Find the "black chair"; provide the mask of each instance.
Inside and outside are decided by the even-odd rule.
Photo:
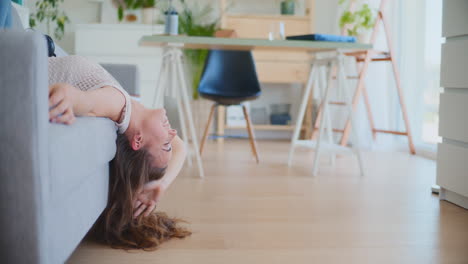
[[[215,102],[211,108],[208,120],[201,143],[200,150],[201,155],[208,133],[215,108],[219,105],[227,106],[234,105],[242,105],[244,116],[246,120],[248,133],[253,154],[258,164],[259,160],[251,121],[247,109],[241,102],[257,99],[261,95],[260,85],[257,77],[254,60],[250,51],[212,50],[208,54],[205,66],[198,89],[200,95],[204,98],[211,100]]]

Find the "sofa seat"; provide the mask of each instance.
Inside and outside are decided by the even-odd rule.
[[[113,122],[104,118],[79,117],[74,124],[70,126],[59,124],[49,124],[49,163],[48,196],[44,197],[48,203],[46,222],[48,239],[45,246],[53,255],[48,256],[48,263],[63,263],[80,242],[94,222],[106,206],[108,193],[108,177],[109,163],[115,155],[116,149],[116,128]]]
[[[104,164],[106,164],[114,158],[116,150],[116,128],[113,122],[108,119],[102,118],[79,117],[74,124],[70,126],[59,124],[49,124],[49,171],[51,176],[50,193],[52,197],[62,197],[71,192],[82,184],[90,174],[98,169]],[[102,177],[107,177],[107,175],[102,175]]]

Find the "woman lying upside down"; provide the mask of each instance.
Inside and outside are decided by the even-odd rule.
[[[49,121],[55,123],[72,124],[77,116],[105,117],[114,121],[118,129],[116,154],[110,165],[110,174],[108,204],[91,231],[93,237],[113,247],[126,249],[135,248],[154,249],[161,243],[174,237],[182,238],[192,234],[187,230],[178,226],[180,220],[170,218],[164,213],[153,213],[159,199],[181,170],[186,154],[183,143],[169,123],[164,109],[148,109],[139,103],[132,100],[128,94],[112,76],[99,65],[78,56],[68,56],[49,59]]]

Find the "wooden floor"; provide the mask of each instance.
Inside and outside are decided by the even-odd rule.
[[[185,168],[159,205],[158,209],[187,220],[194,235],[183,240],[172,240],[154,252],[114,250],[85,240],[69,259],[69,263],[198,263],[202,264],[217,263],[279,263],[283,264],[312,263],[468,263],[468,211],[447,202],[439,202],[438,197],[431,194],[430,187],[435,181],[435,162],[405,153],[375,152],[363,153],[367,176],[360,177],[353,157],[338,157],[334,168],[330,168],[328,159],[323,159],[318,177],[311,177],[311,159],[314,155],[307,151],[298,151],[292,167],[288,168],[286,164],[288,142],[258,141],[261,164],[256,165],[250,153],[248,142],[243,140],[228,140],[223,146],[209,141],[203,157],[207,177],[203,181],[194,176],[195,168]]]

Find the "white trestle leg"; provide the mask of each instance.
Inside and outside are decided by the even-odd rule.
[[[183,102],[185,106],[186,115],[188,118],[189,129],[191,134],[193,147],[193,150],[197,164],[199,168],[200,177],[204,177],[204,171],[199,149],[198,139],[195,130],[195,126],[193,121],[193,117],[190,103],[188,93],[187,91],[188,87],[186,83],[185,77],[182,65],[182,59],[183,53],[179,50],[175,50],[177,53],[176,65],[181,83],[181,85],[178,90],[181,91],[182,95]]]
[[[191,157],[192,152],[189,147],[190,138],[189,137],[187,131],[186,123],[186,119],[184,111],[184,106],[182,102],[182,98],[180,89],[177,86],[177,72],[175,62],[175,58],[172,58],[171,69],[171,74],[173,86],[172,89],[173,89],[171,93],[173,94],[176,99],[180,125],[182,137],[186,146],[187,152],[187,161],[189,166],[192,166],[192,155]]]
[[[326,118],[326,128],[325,126],[327,133],[327,142],[330,144],[334,143],[333,142],[333,130],[331,118],[330,109],[328,109],[327,114],[323,116]],[[321,95],[318,97],[321,98],[323,96],[327,89],[326,88],[325,89],[326,85],[327,67],[322,67],[320,68],[319,81],[319,90],[321,91]],[[330,155],[330,162],[331,166],[335,166],[335,159],[336,155],[332,152]],[[334,68],[329,70],[333,71],[332,72],[337,68]],[[330,82],[330,90],[331,88],[332,82],[331,84]]]
[[[187,146],[188,154],[188,164],[192,166],[191,156],[195,156],[198,168],[199,177],[204,178],[204,171],[199,150],[198,139],[196,133],[192,115],[191,107],[188,95],[184,72],[183,73],[182,60],[183,54],[179,47],[166,47],[164,50],[162,65],[161,66],[159,79],[156,88],[153,104],[154,107],[162,107],[164,104],[164,96],[167,91],[167,87],[170,87],[169,96],[174,96],[176,100],[181,129],[182,138]]]
[[[166,60],[170,59],[166,56],[163,56],[162,63],[160,69],[156,86],[156,89],[154,93],[153,102],[152,104],[153,108],[158,108],[163,107],[163,99],[166,88],[166,83],[168,76],[168,69]]]
[[[329,89],[328,89],[331,83],[332,79],[333,68],[335,67],[336,63],[332,60],[330,63],[330,68],[328,72],[327,85],[322,94],[322,102],[323,108],[322,113],[322,117],[320,120],[319,131],[317,139],[317,141],[315,149],[315,154],[313,163],[312,168],[312,175],[315,177],[318,171],[318,164],[321,153],[321,147],[323,139],[323,134],[325,129],[325,125],[326,121],[329,117]]]
[[[337,54],[312,61],[312,67],[307,85],[304,91],[302,102],[300,106],[296,125],[291,142],[288,161],[288,165],[291,165],[295,149],[298,145],[316,150],[312,166],[312,176],[317,175],[319,167],[319,161],[322,154],[326,154],[330,155],[332,167],[335,163],[335,155],[339,153],[342,154],[354,154],[357,158],[361,175],[364,174],[362,158],[358,149],[359,144],[352,115],[353,115],[349,88],[347,82],[343,60],[345,56],[340,52]],[[333,86],[332,83],[335,73],[337,81],[336,89],[344,94],[345,100],[347,107],[346,109],[352,123],[353,144],[352,149],[341,146],[333,141],[332,117],[330,111],[330,90]],[[316,89],[322,110],[319,124],[317,140],[315,142],[309,139],[303,140],[299,140],[299,135],[312,86],[315,81],[316,85]]]
[[[297,118],[296,125],[294,130],[291,144],[288,159],[288,165],[289,167],[292,163],[293,155],[294,155],[295,145],[298,139],[299,139],[299,135],[301,130],[305,112],[310,95],[312,89],[312,85],[315,80],[316,73],[317,71],[316,66],[314,63],[311,68],[308,81],[306,86],[305,86],[301,104],[299,108],[299,112]]]
[[[352,139],[352,148],[357,158],[359,166],[361,176],[365,175],[361,154],[359,150],[359,138],[357,134],[356,125],[354,119],[354,112],[352,108],[352,99],[350,93],[345,71],[344,58],[345,58],[343,54],[339,53],[338,57],[339,73],[338,71],[340,82],[338,83],[342,86],[342,90],[345,98],[352,129],[351,133]]]

